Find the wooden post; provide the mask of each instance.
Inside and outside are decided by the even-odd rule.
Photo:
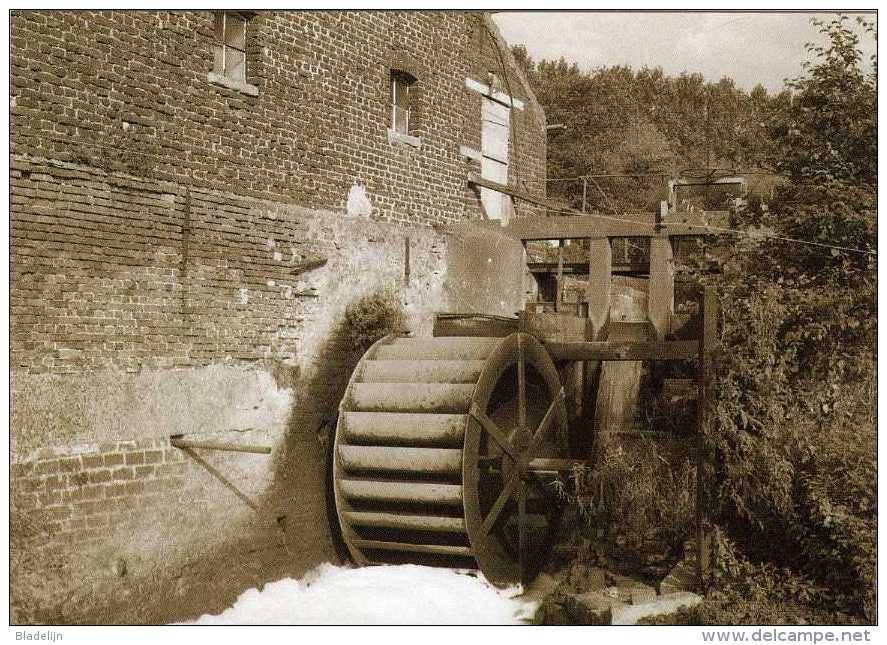
[[[588,316],[592,325],[593,335],[592,340],[600,338],[602,330],[608,319],[610,306],[612,262],[611,246],[607,237],[589,239],[589,276],[586,294],[586,299],[588,303]]]
[[[556,282],[557,286],[557,291],[555,295],[555,311],[560,313],[563,295],[563,258],[564,240],[560,239],[558,247],[558,262]]]
[[[697,407],[697,433],[698,445],[697,452],[696,513],[696,568],[697,578],[701,586],[709,571],[710,565],[710,545],[706,535],[706,511],[708,507],[707,484],[705,473],[706,465],[710,461],[704,438],[704,429],[709,401],[711,396],[712,362],[712,350],[716,339],[718,306],[716,293],[713,287],[705,287],[699,301],[702,326],[699,341],[698,392]]]
[[[669,237],[665,236],[650,237],[650,264],[647,300],[648,318],[655,329],[658,341],[664,340],[669,328],[669,324],[674,310],[674,273],[672,244]]]
[[[601,338],[603,329],[609,317],[612,274],[612,252],[610,242],[607,237],[588,238],[589,272],[586,296],[588,308],[587,340],[596,340]],[[587,410],[586,419],[595,421],[598,396],[600,388],[602,365],[602,361],[585,361],[584,366],[584,388],[583,395],[585,399],[583,408]],[[590,426],[587,437],[589,441],[588,448],[592,448],[591,442],[597,440],[597,434]]]
[[[404,242],[404,285],[409,287],[410,279],[410,274],[411,270],[410,263],[410,237],[405,235]]]

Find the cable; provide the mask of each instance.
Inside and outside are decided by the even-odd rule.
[[[562,178],[530,179],[523,180],[526,182],[564,182],[595,178],[633,178],[656,177],[663,177],[672,176],[673,173],[665,172],[659,173],[612,173],[588,174]],[[753,171],[736,170],[731,172],[726,176],[737,175],[759,175],[776,176],[777,173],[765,170]]]
[[[600,186],[594,178],[589,177],[595,187],[602,196],[611,204],[610,208],[614,213],[618,213],[618,209],[616,208],[615,204],[611,198],[602,190]]]

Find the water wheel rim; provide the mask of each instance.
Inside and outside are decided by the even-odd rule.
[[[542,562],[525,562],[522,556],[516,561],[485,523],[489,518],[484,516],[481,500],[481,472],[479,463],[484,435],[494,431],[483,418],[489,407],[494,390],[509,369],[517,366],[519,398],[526,398],[526,378],[521,379],[520,374],[525,374],[520,365],[530,365],[542,379],[547,389],[551,431],[566,433],[567,412],[559,376],[556,367],[542,344],[530,334],[516,333],[504,338],[489,357],[476,385],[472,399],[472,413],[467,415],[463,451],[462,475],[464,516],[469,540],[479,568],[492,583],[508,584],[520,581],[525,583],[535,572]],[[560,517],[559,512],[553,517],[548,517],[547,534],[537,546],[536,551],[548,552],[557,531]],[[518,503],[518,513],[522,516],[525,511],[526,485],[517,485],[512,496]],[[524,553],[523,543],[527,533],[525,523],[520,516],[518,529],[521,553]],[[524,403],[519,399],[519,415],[522,424],[526,412]]]

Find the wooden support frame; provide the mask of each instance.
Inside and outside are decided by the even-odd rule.
[[[699,354],[697,381],[697,433],[699,440],[699,448],[697,452],[696,513],[696,572],[699,583],[703,585],[711,567],[711,545],[707,531],[708,525],[707,509],[709,505],[708,494],[708,479],[705,471],[712,460],[704,440],[708,409],[712,398],[713,352],[717,331],[718,305],[716,293],[713,287],[705,287],[700,295],[699,303],[702,322],[702,328],[698,342]]]
[[[543,198],[538,197],[524,191],[487,179],[476,173],[471,172],[468,177],[468,183],[476,186],[485,188],[518,198],[538,206],[555,209],[562,209],[563,207]]]
[[[522,241],[543,240],[577,239],[603,237],[647,237],[655,234],[670,236],[693,236],[721,234],[723,230],[702,225],[683,222],[658,222],[658,215],[650,213],[624,213],[614,216],[585,214],[543,198],[532,195],[520,189],[486,179],[475,173],[469,173],[468,184],[493,190],[547,209],[573,212],[577,215],[538,218],[532,217],[514,218],[504,227],[497,221],[477,223],[500,228],[505,234]]]
[[[610,302],[612,286],[612,250],[610,240],[605,237],[598,237],[589,240],[589,272],[586,293],[586,300],[588,304],[588,314],[592,327],[592,340],[597,340],[601,338],[601,333],[609,318]]]
[[[674,269],[672,244],[670,238],[654,237],[650,239],[650,264],[647,297],[647,316],[656,331],[657,339],[664,340],[669,330],[670,321],[674,310]]]
[[[649,343],[625,342],[544,342],[545,346],[554,361],[626,361],[695,359],[699,354],[699,342],[692,341],[672,341]]]

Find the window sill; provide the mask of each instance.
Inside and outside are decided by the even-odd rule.
[[[207,75],[207,80],[212,84],[224,87],[252,96],[258,96],[259,92],[258,88],[254,85],[244,82],[231,79],[223,75],[218,74],[210,71]]]
[[[421,138],[401,133],[398,132],[390,128],[387,129],[388,142],[391,144],[403,144],[411,146],[415,148],[421,148]]]

